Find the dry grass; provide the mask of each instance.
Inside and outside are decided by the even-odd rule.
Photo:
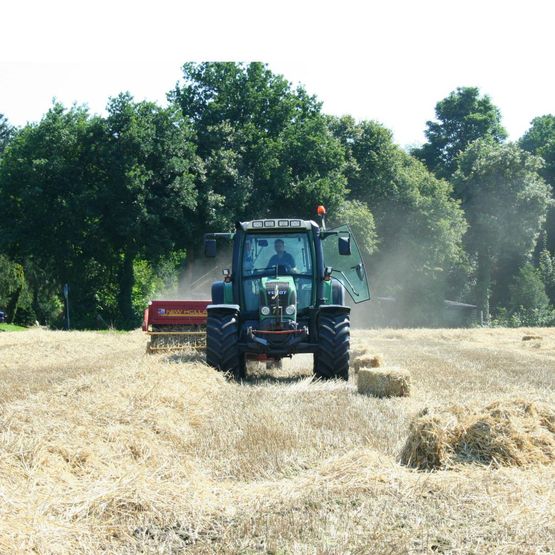
[[[401,463],[423,469],[450,467],[458,463],[470,463],[491,464],[497,466],[528,466],[555,462],[555,407],[541,402],[531,402],[519,399],[493,403],[482,409],[471,409],[459,406],[449,407],[435,413],[425,410],[412,421],[409,436],[401,454]]]
[[[553,464],[518,467],[471,465],[455,460],[449,469],[423,473],[397,463],[408,436],[411,419],[426,407],[439,414],[446,405],[484,407],[519,396],[537,407],[555,404],[555,329],[541,329],[541,347],[521,339],[530,330],[391,330],[356,332],[353,342],[383,353],[388,363],[412,369],[413,387],[409,399],[380,399],[358,395],[353,383],[311,381],[311,360],[300,356],[284,370],[269,374],[262,371],[242,385],[227,382],[194,354],[144,356],[146,339],[140,333],[109,335],[34,331],[1,334],[0,475],[0,553],[182,553],[323,553],[414,552],[536,553],[553,551],[555,532],[555,469]]]
[[[359,368],[357,379],[357,388],[359,393],[363,394],[372,395],[376,397],[406,397],[410,395],[411,381],[411,377],[409,372],[405,370],[394,368],[384,368],[377,370],[374,368]]]

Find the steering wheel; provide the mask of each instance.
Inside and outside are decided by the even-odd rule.
[[[278,273],[291,273],[291,266],[287,264],[279,264],[277,268]]]

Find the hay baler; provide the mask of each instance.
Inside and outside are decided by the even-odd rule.
[[[146,350],[151,353],[172,350],[187,347],[200,350],[206,347],[207,306],[210,304],[210,300],[152,300],[144,312],[144,317],[142,329],[151,337]]]

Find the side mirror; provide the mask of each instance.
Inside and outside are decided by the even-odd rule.
[[[216,241],[215,239],[205,239],[204,244],[204,248],[205,256],[208,257],[212,258],[216,257],[217,250]]]
[[[257,244],[258,242],[258,246],[263,247],[267,247],[268,245],[268,240],[266,239],[258,239]]]
[[[346,256],[351,255],[351,249],[350,236],[346,237],[338,237],[338,246],[339,254],[343,256]]]

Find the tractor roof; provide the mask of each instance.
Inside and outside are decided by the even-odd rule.
[[[244,231],[275,231],[277,230],[282,232],[289,229],[294,230],[309,230],[314,226],[318,225],[314,222],[309,220],[281,218],[277,218],[275,219],[259,219],[246,222],[242,222],[239,224]]]

